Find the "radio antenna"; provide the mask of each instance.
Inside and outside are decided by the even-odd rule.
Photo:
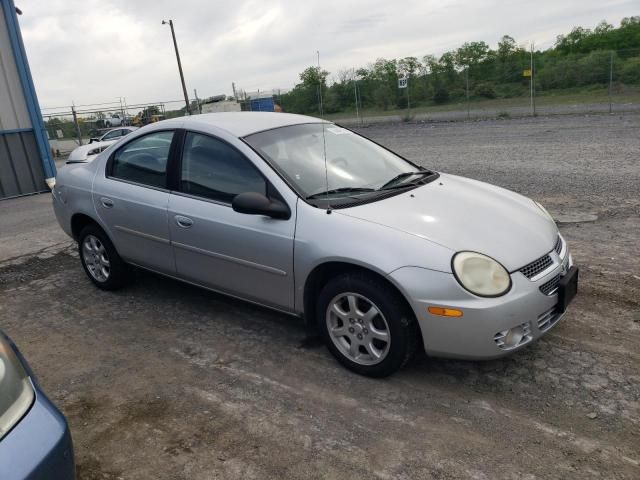
[[[319,106],[322,123],[321,122],[322,131],[323,151],[325,170],[326,197],[327,203],[327,214],[331,214],[331,208],[329,198],[328,171],[327,159],[326,146],[325,123],[324,119],[322,118],[323,114],[322,84],[322,72],[320,62],[320,53],[317,49],[317,69],[319,84],[318,88],[319,96]]]

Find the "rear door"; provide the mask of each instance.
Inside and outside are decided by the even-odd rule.
[[[283,199],[249,158],[228,143],[216,137],[194,132],[186,132],[181,160],[178,164],[178,182],[169,199],[169,223],[178,276],[187,280],[247,299],[285,309],[293,309],[293,247],[295,227],[295,205],[288,205],[292,213],[288,220],[275,219],[264,216],[241,214],[232,209],[231,202],[238,193],[257,192]]]
[[[150,269],[169,274],[175,274],[175,266],[170,241],[167,212],[169,197],[167,186],[167,166],[174,135],[173,129],[153,132],[130,141],[114,152],[106,164],[106,168],[96,175],[93,188],[93,201],[97,212],[101,220],[120,255],[127,261]]]

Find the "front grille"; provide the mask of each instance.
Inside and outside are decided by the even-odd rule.
[[[538,328],[540,331],[544,331],[552,327],[559,319],[561,315],[557,313],[555,307],[551,309],[538,316],[537,323]]]
[[[559,236],[558,236],[556,244],[554,248],[555,252],[559,255],[560,255],[563,245],[562,238]]]
[[[551,254],[546,254],[538,259],[523,267],[519,271],[524,274],[527,278],[532,279],[537,275],[545,270],[553,264],[553,260],[550,255]],[[563,241],[559,235],[558,236],[553,251],[555,251],[559,256],[563,248]]]
[[[557,290],[557,286],[561,278],[560,273],[539,287],[540,291],[544,294],[549,296],[554,294]]]
[[[530,279],[534,277],[538,274],[546,269],[553,264],[553,259],[547,254],[543,256],[520,269],[520,272]]]

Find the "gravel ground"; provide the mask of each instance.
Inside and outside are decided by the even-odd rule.
[[[307,341],[299,320],[139,271],[132,286],[115,293],[97,291],[86,279],[73,249],[0,265],[0,326],[17,342],[49,394],[68,417],[75,440],[79,479],[336,478],[433,479],[640,478],[640,259],[638,255],[640,224],[640,116],[621,116],[561,117],[463,123],[380,126],[363,129],[367,135],[420,163],[440,170],[484,180],[530,195],[563,219],[586,213],[598,216],[594,222],[560,224],[581,269],[581,292],[563,320],[539,342],[506,359],[487,362],[467,362],[419,358],[400,373],[382,381],[355,376],[337,364],[323,347]]]
[[[516,118],[521,117],[528,117],[532,114],[528,98],[521,98],[518,105],[488,106],[475,102],[468,111],[465,103],[448,105],[450,109],[440,111],[436,110],[410,114],[415,122],[437,122],[494,119],[504,117]],[[556,115],[571,115],[598,114],[609,113],[609,103],[584,103],[538,104],[536,108],[537,115],[549,116]],[[385,124],[392,122],[402,122],[406,114],[366,115],[361,119],[355,116],[355,111],[352,118],[340,118],[339,123],[346,125],[358,125],[361,121],[368,125]],[[619,102],[613,101],[612,110],[614,114],[638,113],[640,109],[640,104],[631,102]]]

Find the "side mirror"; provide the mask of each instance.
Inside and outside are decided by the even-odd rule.
[[[289,219],[291,215],[290,211],[286,204],[278,200],[273,200],[260,193],[254,192],[248,192],[236,195],[232,203],[233,210],[239,213],[268,216],[272,218],[281,219]]]
[[[89,143],[90,144],[95,142],[99,142],[99,139],[97,138],[90,138]]]

